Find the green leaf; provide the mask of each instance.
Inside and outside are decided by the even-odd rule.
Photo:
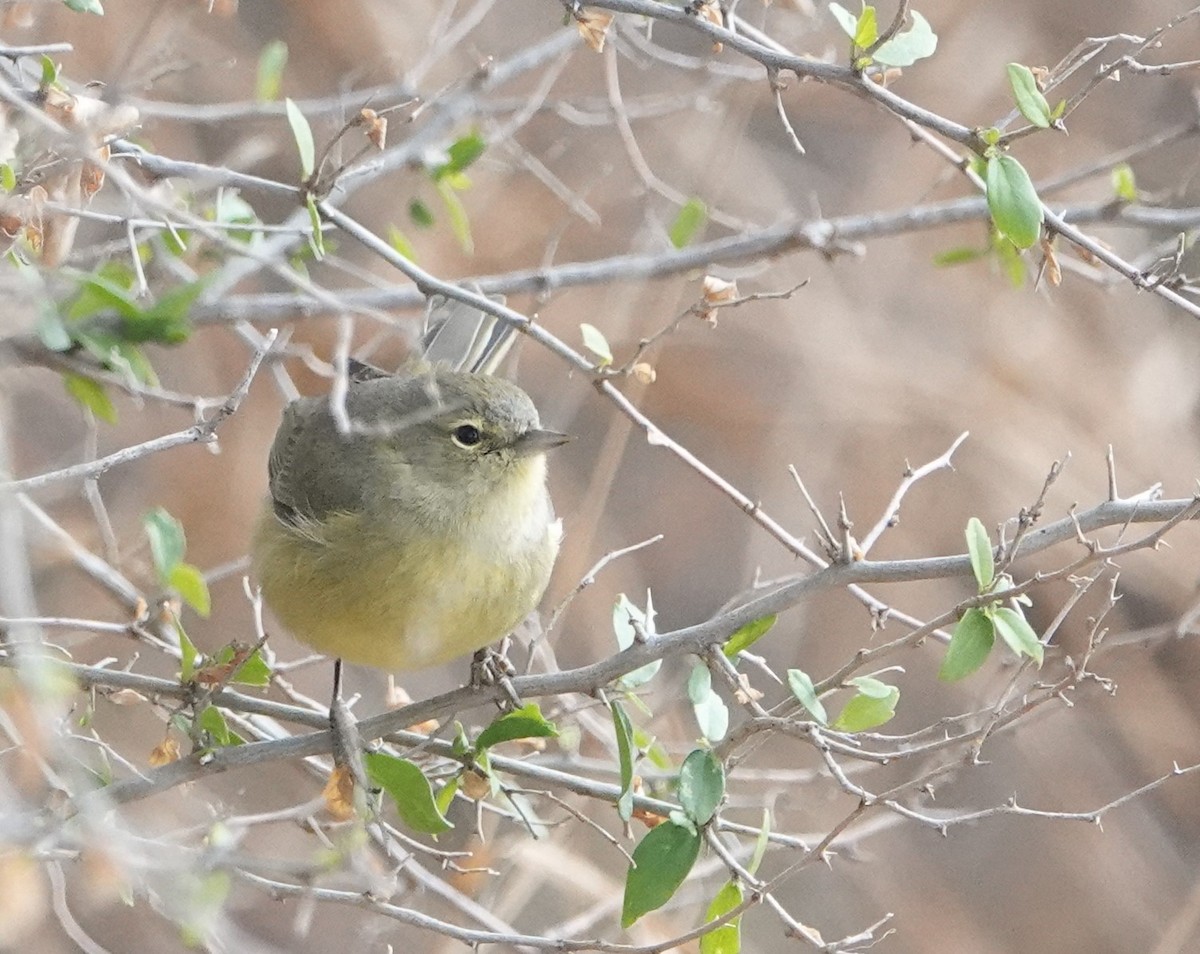
[[[938,674],[939,680],[951,682],[962,679],[978,670],[986,660],[993,646],[995,633],[992,620],[981,608],[969,608],[956,625]]]
[[[461,775],[454,775],[437,793],[435,797],[435,803],[440,813],[444,815],[449,810],[460,784],[461,779]]]
[[[1040,128],[1049,128],[1052,121],[1051,107],[1038,87],[1035,76],[1029,68],[1017,63],[1010,63],[1007,67],[1008,78],[1018,110],[1032,124]]]
[[[413,762],[383,753],[365,753],[364,760],[368,776],[391,797],[404,824],[415,831],[436,835],[449,830],[454,827],[442,814],[434,797],[430,784],[418,766]]]
[[[724,795],[725,787],[724,769],[720,760],[710,749],[698,748],[689,754],[681,767],[678,786],[678,798],[685,813],[698,827],[708,823]]]
[[[705,203],[697,198],[690,198],[681,208],[669,230],[669,239],[675,248],[680,249],[690,244],[698,231],[704,224],[707,218],[707,209]]]
[[[51,351],[60,352],[66,351],[72,347],[73,341],[63,321],[51,305],[42,311],[36,326],[38,336],[44,346]]]
[[[494,745],[513,740],[528,738],[550,738],[559,735],[555,726],[544,718],[537,703],[528,703],[522,707],[499,717],[480,733],[475,742],[476,751],[485,751]]]
[[[650,830],[633,851],[634,865],[627,870],[621,924],[627,929],[643,915],[660,907],[668,901],[686,878],[698,856],[702,835],[696,830],[669,820]]]
[[[200,616],[208,618],[211,611],[211,599],[206,580],[200,570],[190,563],[180,562],[170,569],[167,574],[166,585],[175,590],[187,605],[191,606]]]
[[[843,31],[853,40],[857,32],[858,17],[851,13],[836,2],[828,4],[830,12],[838,22]]]
[[[788,684],[793,694],[809,713],[822,725],[826,725],[828,721],[827,711],[817,695],[812,680],[804,671],[797,669],[789,669],[787,673]]]
[[[17,187],[17,179],[15,171],[11,163],[4,162],[0,164],[0,188],[6,193],[11,193]]]
[[[210,705],[204,708],[197,720],[197,724],[210,735],[216,745],[223,747],[244,744],[244,739],[229,727],[222,712],[215,706]]]
[[[255,98],[260,102],[268,102],[278,99],[281,87],[283,74],[288,60],[288,46],[284,41],[277,39],[266,43],[260,53],[257,65],[256,87]]]
[[[409,216],[413,223],[419,227],[425,228],[432,227],[435,222],[434,216],[426,204],[421,199],[414,199],[410,201],[408,209]]]
[[[603,368],[612,364],[614,359],[607,341],[602,332],[594,326],[588,323],[580,323],[580,329],[584,345],[589,351],[599,359],[597,367]]]
[[[288,97],[285,101],[286,115],[295,141],[297,146],[301,165],[302,178],[306,180],[312,176],[315,168],[315,146],[311,127],[297,105]]]
[[[255,650],[235,672],[231,678],[231,682],[239,684],[260,687],[267,687],[270,683],[272,672],[269,666],[262,656],[260,650]]]
[[[751,646],[769,631],[774,625],[777,619],[777,614],[770,614],[744,625],[734,632],[724,644],[723,651],[727,658],[736,658],[737,654]]]
[[[1040,668],[1044,658],[1044,648],[1037,635],[1021,613],[1010,607],[999,607],[992,613],[996,631],[1013,652],[1020,656],[1029,656]]]
[[[180,677],[181,683],[187,684],[193,681],[195,673],[195,664],[199,654],[195,645],[190,639],[180,622],[176,618],[174,622],[181,653],[181,662]]]
[[[898,688],[890,686],[870,677],[860,677],[849,682],[859,690],[857,694],[849,700],[833,723],[832,728],[848,732],[859,732],[874,728],[891,720],[895,714],[895,709],[899,696]]]
[[[1019,249],[1029,248],[1037,242],[1043,219],[1043,210],[1029,175],[1020,163],[1010,155],[996,155],[988,160],[986,174],[987,200],[990,213],[995,227]]]
[[[996,232],[993,249],[996,255],[997,262],[1009,281],[1011,286],[1018,289],[1025,285],[1027,274],[1026,268],[1019,249],[1006,237]]]
[[[1111,171],[1111,181],[1115,196],[1123,201],[1132,202],[1137,201],[1138,197],[1135,178],[1132,168],[1128,163],[1118,163]]]
[[[754,853],[747,867],[747,871],[752,875],[756,874],[768,848],[771,828],[771,814],[769,808],[764,807],[762,823],[756,840]]]
[[[57,83],[59,74],[59,67],[51,57],[43,53],[40,57],[41,75],[40,86],[44,89]]]
[[[624,650],[633,645],[637,638],[638,629],[649,639],[656,635],[655,616],[650,592],[647,591],[647,609],[643,611],[629,600],[624,593],[619,595],[613,611],[612,622],[614,633],[619,650]],[[655,660],[619,678],[616,683],[619,688],[628,690],[636,688],[648,682],[661,668],[662,660]]]
[[[143,516],[143,526],[149,540],[153,562],[160,582],[169,586],[170,576],[175,567],[182,562],[186,549],[186,538],[182,524],[161,506]]]
[[[933,265],[940,267],[944,267],[972,262],[984,257],[990,252],[990,248],[975,248],[968,246],[959,246],[937,254],[933,259]]]
[[[415,251],[408,237],[399,229],[393,225],[388,226],[388,243],[398,253],[411,262],[416,262],[416,258]]]
[[[621,790],[617,803],[618,816],[624,821],[629,821],[632,816],[633,804],[633,773],[634,761],[633,730],[629,719],[619,701],[614,699],[609,703],[612,716],[618,751]]]
[[[62,0],[67,8],[75,12],[86,13],[102,16],[104,12],[100,0]]]
[[[178,344],[187,340],[191,332],[190,309],[208,283],[202,279],[176,287],[160,296],[154,304],[134,315],[126,316],[122,324],[121,337],[128,342],[144,342],[151,341],[166,344]]]
[[[700,954],[740,954],[741,947],[740,923],[740,915],[700,937]],[[743,890],[739,881],[729,880],[717,893],[710,904],[705,915],[706,922],[719,918],[738,907],[744,900]]]
[[[932,56],[936,50],[938,38],[925,18],[915,10],[911,11],[912,25],[909,30],[900,33],[885,43],[871,55],[874,61],[883,65],[893,67],[905,67],[913,65],[916,61]]]
[[[64,373],[63,379],[67,391],[80,405],[89,410],[100,420],[114,425],[118,419],[116,410],[102,385],[87,377],[72,373]]]
[[[324,236],[321,217],[315,196],[308,194],[306,198],[306,206],[309,214],[311,229],[308,238],[309,244],[317,260],[323,259],[325,252]]]
[[[878,37],[878,30],[876,10],[874,6],[865,5],[856,22],[853,40],[856,47],[864,50],[874,44]]]
[[[721,740],[725,735],[728,729],[729,716],[728,709],[724,702],[711,688],[711,675],[704,663],[697,663],[693,669],[688,682],[688,693],[701,734],[706,739],[713,742]]]
[[[437,185],[438,194],[442,199],[448,215],[451,229],[463,251],[470,256],[474,254],[474,245],[467,210],[449,180],[443,178]]]
[[[483,154],[486,148],[486,142],[477,130],[455,141],[447,150],[448,160],[431,171],[435,182],[448,176],[461,174]]]
[[[987,591],[995,581],[992,545],[986,529],[978,518],[971,517],[965,531],[966,540],[971,567],[981,593]]]

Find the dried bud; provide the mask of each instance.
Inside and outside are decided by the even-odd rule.
[[[477,801],[487,797],[491,791],[490,782],[485,776],[473,769],[468,769],[461,775],[461,790],[468,798]]]
[[[180,747],[178,742],[172,737],[168,735],[160,744],[153,749],[149,757],[149,764],[154,767],[158,767],[176,761],[180,758]]]
[[[354,798],[354,779],[349,767],[336,764],[322,792],[322,796],[327,811],[338,821],[347,821],[355,816]]]
[[[650,364],[643,362],[637,362],[630,369],[630,373],[635,380],[644,385],[652,384],[656,379],[656,371]]]
[[[590,11],[585,9],[579,12],[576,17],[576,25],[579,32],[588,46],[594,51],[598,53],[603,51],[608,30],[613,20],[613,15],[605,11]]]

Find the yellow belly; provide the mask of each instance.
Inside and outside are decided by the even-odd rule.
[[[392,670],[408,670],[436,664],[474,651],[503,637],[535,607],[545,589],[558,546],[557,532],[552,526],[503,552],[486,552],[463,541],[411,538],[399,543],[354,514],[336,514],[322,522],[319,534],[307,535],[279,522],[268,507],[257,525],[255,545],[255,573],[268,606],[293,635],[319,651],[352,662]]]

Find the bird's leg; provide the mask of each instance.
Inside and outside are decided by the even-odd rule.
[[[516,671],[504,652],[507,642],[507,636],[499,649],[488,646],[476,651],[472,660],[470,686],[476,688],[493,685],[499,686],[507,697],[505,709],[521,708],[522,702],[511,683],[511,677]]]
[[[343,662],[339,657],[334,663],[333,696],[331,703],[329,719],[332,738],[332,752],[335,768],[349,772],[357,790],[364,793],[369,789],[362,754],[362,746],[356,720],[344,700],[342,693],[342,682]]]

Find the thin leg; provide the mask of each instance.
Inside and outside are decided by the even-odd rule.
[[[333,696],[330,707],[330,726],[332,737],[332,752],[335,765],[349,770],[357,787],[363,791],[367,791],[367,781],[362,756],[362,744],[357,728],[357,722],[344,701],[342,694],[342,681],[343,663],[339,657],[334,663]]]
[[[504,642],[499,650],[489,646],[476,651],[472,659],[470,683],[471,688],[479,688],[484,686],[497,685],[504,691],[507,698],[503,708],[521,708],[522,702],[511,683],[511,677],[516,671],[504,653]]]

